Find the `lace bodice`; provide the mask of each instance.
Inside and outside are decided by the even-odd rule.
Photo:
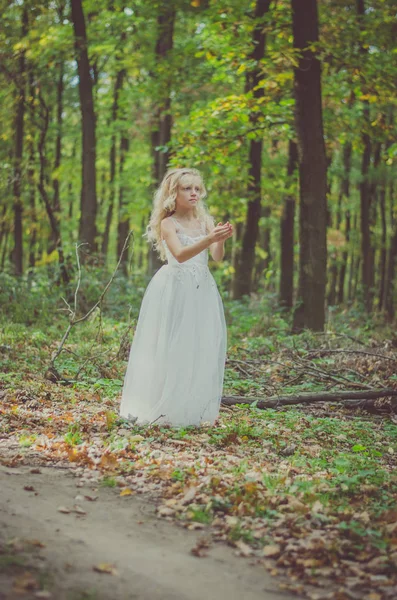
[[[176,233],[180,241],[183,246],[188,246],[193,244],[206,235],[205,224],[201,222],[199,227],[196,229],[190,229],[183,227],[179,221],[175,218],[171,217],[176,226]],[[195,256],[182,263],[179,263],[169,250],[164,239],[163,242],[167,258],[168,265],[183,267],[187,268],[193,265],[206,267],[208,264],[208,249],[204,250]]]

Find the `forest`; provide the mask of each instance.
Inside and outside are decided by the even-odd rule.
[[[397,595],[397,517],[396,513],[397,397],[397,204],[395,180],[397,156],[396,7],[391,0],[47,0],[1,0],[0,49],[0,476],[13,504],[23,494],[46,488],[44,468],[66,469],[100,494],[112,493],[113,506],[149,497],[156,503],[155,516],[201,534],[190,553],[203,564],[217,542],[226,542],[236,553],[266,567],[283,593],[319,600],[390,600]],[[154,424],[146,428],[132,425],[119,416],[120,395],[129,350],[145,288],[162,263],[145,238],[155,192],[169,167],[198,168],[209,192],[205,202],[215,221],[234,224],[223,262],[209,263],[225,307],[228,343],[221,416],[213,427],[176,429]],[[0,532],[0,559],[4,554],[6,600],[29,597],[31,591],[64,600],[56,580],[41,577],[29,542],[16,544]],[[103,572],[117,580],[120,564],[109,556],[96,566],[95,594],[83,589],[84,578],[63,569],[59,577],[66,587],[80,581],[79,598],[126,599],[123,589],[102,587]],[[52,500],[61,518],[85,519],[95,508],[86,500]],[[7,486],[13,469],[25,475],[25,492]],[[42,562],[51,574],[55,567],[48,557]],[[22,566],[27,555],[29,578]]]

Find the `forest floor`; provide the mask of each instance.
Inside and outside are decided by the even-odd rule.
[[[47,467],[33,468],[27,465],[16,468],[0,467],[0,541],[1,545],[0,598],[6,600],[26,600],[33,598],[68,600],[207,600],[255,600],[290,599],[291,595],[279,591],[277,582],[261,567],[248,560],[242,561],[237,558],[230,547],[219,544],[214,545],[202,531],[188,531],[157,518],[154,503],[147,498],[123,497],[113,489],[102,487],[74,476],[73,470]],[[192,554],[192,549],[205,545],[207,554],[199,559]]]
[[[7,576],[6,600],[26,591],[26,597],[76,600],[103,598],[178,598],[213,597],[288,598],[292,594],[316,600],[390,600],[397,596],[397,422],[394,402],[389,397],[375,402],[371,412],[343,407],[339,402],[262,410],[245,405],[223,408],[218,425],[198,428],[138,427],[119,417],[120,390],[128,347],[123,348],[124,333],[116,321],[100,318],[100,328],[94,319],[70,338],[56,365],[65,381],[52,381],[46,367],[62,336],[60,326],[3,324],[0,341],[2,372],[0,387],[0,453],[2,501],[1,523],[6,524],[1,537],[0,563]],[[350,320],[347,333],[330,331],[322,337],[307,333],[291,338],[281,317],[261,315],[255,321],[247,307],[237,306],[230,332],[224,395],[269,397],[309,391],[397,387],[395,338],[367,331]]]

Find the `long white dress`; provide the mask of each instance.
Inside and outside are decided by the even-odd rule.
[[[215,281],[208,268],[208,249],[183,263],[177,261],[163,240],[168,261],[153,277],[146,290],[141,307],[124,382],[120,411],[120,415],[139,424],[152,423],[165,423],[175,426],[199,425],[205,422],[213,423],[218,416],[223,384],[226,349],[226,327],[222,302]],[[174,219],[179,240],[185,246],[191,245],[206,235],[204,225],[195,232],[185,229]]]

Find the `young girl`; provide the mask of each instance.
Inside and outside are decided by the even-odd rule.
[[[142,423],[165,423],[176,426],[199,425],[204,422],[214,423],[219,413],[223,381],[226,350],[226,329],[222,302],[214,280],[207,266],[209,249],[214,260],[221,261],[224,254],[224,242],[234,233],[230,223],[215,225],[203,203],[206,191],[199,172],[194,169],[172,169],[167,172],[154,198],[154,206],[148,228],[148,236],[166,264],[154,275],[144,295],[125,377],[120,410],[121,416]]]

